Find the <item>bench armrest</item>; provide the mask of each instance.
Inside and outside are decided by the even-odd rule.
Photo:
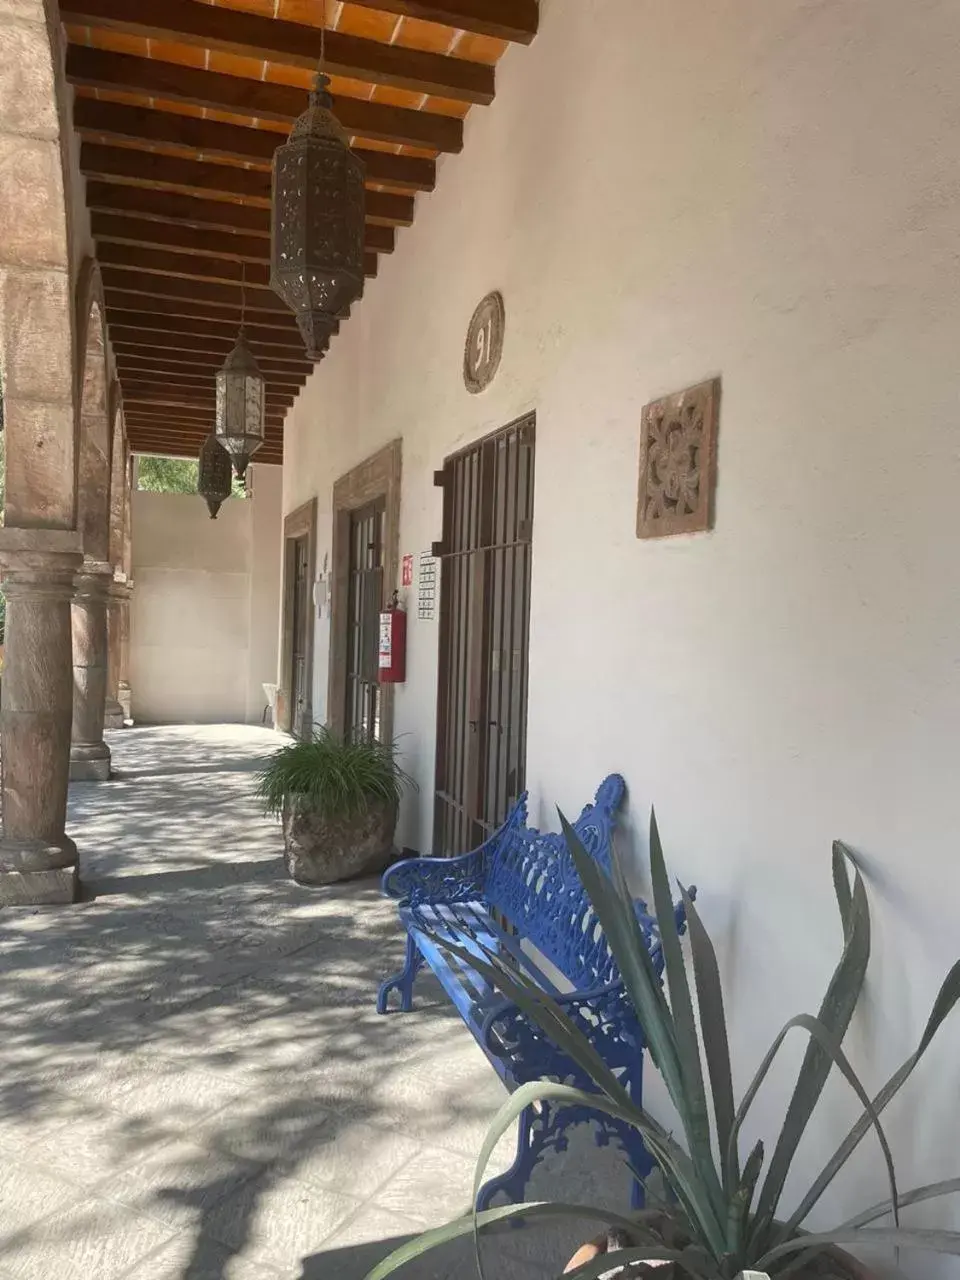
[[[482,895],[486,872],[487,845],[477,850],[454,858],[415,858],[396,863],[383,874],[381,888],[385,896],[397,899],[404,905],[416,905],[424,903],[443,904],[473,900]]]
[[[444,904],[475,900],[482,896],[490,863],[497,855],[502,843],[525,826],[527,814],[527,794],[523,793],[501,827],[474,851],[452,858],[419,858],[402,861],[389,868],[381,879],[383,895],[400,900],[401,905],[415,906],[422,903]]]
[[[629,1089],[633,1073],[640,1071],[644,1043],[622,980],[618,981],[589,990],[551,997],[551,1001],[573,1022],[611,1068],[626,1068],[628,1078],[623,1081]],[[566,1053],[552,1043],[520,1007],[510,1000],[505,1000],[489,1011],[483,1023],[480,1040],[487,1052],[500,1059],[507,1060],[517,1084],[555,1074],[562,1079],[569,1077],[572,1064]],[[585,1078],[579,1082],[582,1087],[591,1083]]]

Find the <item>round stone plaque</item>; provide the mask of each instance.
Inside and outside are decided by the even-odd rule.
[[[464,381],[469,392],[476,394],[482,391],[491,383],[497,372],[502,354],[505,325],[505,310],[502,295],[495,291],[487,295],[476,308],[470,323],[465,346],[464,363]]]

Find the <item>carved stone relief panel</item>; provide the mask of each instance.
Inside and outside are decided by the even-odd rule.
[[[712,529],[717,467],[717,436],[721,383],[718,377],[646,405],[642,414],[637,530],[638,538],[652,538]]]

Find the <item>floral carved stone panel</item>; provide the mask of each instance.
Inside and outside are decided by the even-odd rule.
[[[716,447],[721,383],[719,377],[645,406],[642,416],[637,531],[638,538],[652,538],[707,530],[712,527],[717,465]]]

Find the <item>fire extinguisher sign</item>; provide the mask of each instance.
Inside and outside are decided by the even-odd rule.
[[[409,587],[413,585],[414,569],[414,558],[412,554],[403,555],[402,566],[402,574],[401,583],[403,587]]]

